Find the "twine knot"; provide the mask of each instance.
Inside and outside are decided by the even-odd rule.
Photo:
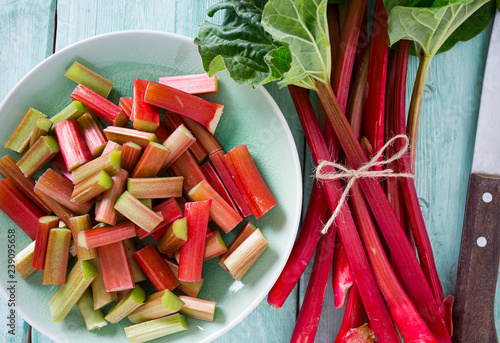
[[[408,173],[396,173],[391,169],[375,170],[371,170],[373,167],[386,165],[401,158],[408,151],[409,141],[407,135],[401,134],[395,136],[391,139],[365,164],[356,169],[350,169],[340,164],[330,161],[322,160],[317,167],[315,175],[316,179],[323,180],[335,180],[344,179],[349,180],[335,209],[328,221],[324,226],[322,230],[323,234],[327,233],[329,228],[340,213],[341,209],[347,198],[348,193],[356,180],[363,178],[377,178],[400,177],[415,179],[415,175]],[[400,138],[405,140],[405,145],[395,154],[391,158],[384,160],[380,160],[385,151],[395,140]],[[324,167],[334,167],[338,172],[324,172]]]

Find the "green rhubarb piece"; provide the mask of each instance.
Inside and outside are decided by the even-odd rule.
[[[21,158],[17,163],[18,167],[24,174],[26,178],[32,177],[46,165],[60,150],[57,140],[52,136],[41,136],[28,150]]]
[[[99,259],[94,259],[93,261],[97,271],[97,275],[92,284],[93,302],[93,306],[94,310],[100,309],[117,299],[117,295],[116,292],[107,292],[105,288],[104,281],[100,264]]]
[[[128,315],[128,319],[134,323],[139,323],[154,319],[160,318],[179,311],[183,307],[184,303],[177,296],[167,289],[166,289],[148,296],[144,304],[140,307]]]
[[[138,343],[145,342],[168,335],[179,332],[184,331],[188,329],[188,324],[186,319],[182,314],[177,313],[165,317],[130,326],[125,328],[125,332],[128,338],[131,343]]]
[[[80,62],[75,61],[66,72],[65,76],[78,84],[83,85],[102,96],[107,98],[113,87],[114,83],[95,72],[79,63]]]
[[[64,320],[70,311],[80,298],[85,291],[96,277],[97,275],[97,270],[93,263],[89,261],[77,261],[75,265],[68,276],[65,284],[61,285],[50,302],[49,305],[53,322],[59,322]]]
[[[112,176],[116,175],[120,169],[121,165],[121,157],[122,153],[121,150],[114,150],[107,153],[105,153],[99,157],[81,166],[73,171],[72,174],[73,182],[77,184],[81,182],[95,174],[100,171],[104,171]]]
[[[83,104],[78,101],[74,101],[71,103],[57,114],[50,118],[53,122],[52,129],[54,128],[56,124],[65,120],[72,119],[77,119],[83,114],[88,111],[87,110],[83,105]]]
[[[101,310],[94,310],[93,305],[93,300],[92,293],[88,287],[83,294],[77,302],[77,306],[86,324],[87,330],[91,331],[95,329],[99,329],[107,325],[107,323]]]
[[[143,305],[146,298],[146,295],[143,289],[137,284],[133,291],[130,292],[114,305],[105,318],[108,322],[113,323],[117,323],[138,308]]]
[[[52,125],[52,121],[50,119],[46,118],[39,118],[36,123],[32,134],[30,138],[30,142],[29,146],[31,147],[41,136],[46,136],[49,132]]]
[[[71,202],[82,204],[87,202],[94,198],[98,195],[103,193],[111,187],[113,183],[111,176],[103,170],[75,185],[71,198]]]
[[[118,199],[114,207],[118,212],[125,216],[125,217],[144,230],[150,232],[157,227],[160,222],[163,221],[163,216],[159,214],[150,209],[142,203],[140,201],[127,191],[125,191]]]
[[[153,205],[152,199],[138,199],[140,202],[150,209],[152,209]]]
[[[13,262],[16,270],[21,278],[25,279],[34,272],[37,270],[31,266],[33,261],[35,245],[36,241],[34,241],[31,243],[14,257]]]
[[[7,148],[15,151],[19,153],[23,153],[29,145],[30,139],[38,119],[47,117],[46,115],[30,107],[27,113],[20,124],[15,131],[5,146]]]

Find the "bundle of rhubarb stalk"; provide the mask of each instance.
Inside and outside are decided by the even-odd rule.
[[[64,74],[78,84],[71,94],[71,103],[51,118],[31,107],[5,146],[23,156],[16,162],[9,154],[0,159],[0,174],[6,179],[0,180],[0,209],[34,241],[13,259],[17,271],[23,280],[38,270],[43,272],[43,285],[60,285],[49,304],[53,322],[63,321],[76,304],[89,331],[126,319],[132,324],[124,329],[130,342],[142,342],[188,329],[187,317],[214,321],[215,302],[197,297],[204,283],[203,266],[205,261],[218,257],[219,263],[234,279],[241,280],[267,247],[268,242],[262,233],[247,217],[260,218],[277,204],[261,176],[246,145],[238,145],[226,153],[214,134],[224,107],[196,95],[218,92],[217,78],[205,74],[159,77],[159,82],[137,79],[131,80],[133,97],[121,97],[117,106],[107,98],[115,84],[76,61]],[[233,230],[239,232],[227,247],[223,235]]]
[[[202,23],[196,40],[205,70],[212,76],[225,68],[237,83],[257,86],[276,80],[280,87],[288,87],[316,166],[320,166],[319,181],[314,184],[301,229],[286,266],[268,295],[268,304],[280,309],[314,255],[314,263],[303,303],[291,338],[291,342],[312,342],[315,338],[328,280],[331,274],[336,307],[345,306],[345,315],[336,342],[451,342],[453,298],[444,296],[434,260],[431,244],[419,205],[413,177],[419,116],[427,72],[434,56],[451,48],[458,42],[474,37],[488,26],[494,15],[495,2],[491,0],[441,1],[419,2],[400,0],[376,0],[372,18],[366,0],[352,0],[338,4],[329,4],[324,0],[223,1],[209,9],[210,18],[222,9],[227,12],[221,25],[208,22]],[[407,122],[405,93],[409,51],[419,56],[420,64],[413,91]],[[309,91],[314,91],[319,99],[316,114],[311,103]],[[332,166],[332,161],[340,165],[340,171]],[[323,225],[333,219],[332,225]],[[342,190],[347,183],[350,189]]]

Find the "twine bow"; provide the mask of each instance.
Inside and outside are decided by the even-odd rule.
[[[317,167],[315,175],[316,179],[323,180],[332,180],[347,179],[349,180],[337,205],[337,206],[329,219],[322,229],[322,233],[325,234],[338,216],[350,190],[356,180],[360,178],[375,178],[402,177],[415,179],[414,175],[410,173],[396,173],[391,169],[378,170],[369,170],[376,166],[380,166],[388,164],[399,159],[407,152],[409,144],[409,140],[407,136],[403,134],[399,134],[391,139],[374,155],[372,159],[358,169],[349,169],[342,165],[334,162],[323,160]],[[400,138],[405,140],[405,144],[399,151],[390,158],[386,160],[378,160],[383,156],[384,152],[395,140]],[[326,167],[332,167],[338,170],[340,172],[325,172],[321,171]]]

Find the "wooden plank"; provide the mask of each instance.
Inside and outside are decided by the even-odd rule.
[[[430,70],[425,91],[420,124],[416,171],[417,181],[417,191],[431,241],[439,274],[445,295],[454,294],[462,228],[469,174],[471,166],[486,56],[492,27],[471,41],[457,44],[452,51],[436,56]],[[412,57],[409,64],[408,85],[408,99],[417,69],[417,59]],[[500,332],[500,310],[497,305],[495,312],[497,332]],[[500,303],[500,292],[497,291],[496,305]]]
[[[0,7],[0,36],[3,37],[2,44],[2,53],[0,53],[0,75],[0,99],[3,100],[20,79],[34,67],[52,53],[55,6],[55,0],[41,0],[36,2],[22,1],[3,3]],[[0,342],[25,342],[30,333],[28,325],[16,311],[13,327],[6,326],[11,320],[5,319],[3,329],[0,333]],[[0,300],[0,316],[7,319],[11,314],[11,308],[3,297]],[[15,251],[20,251],[23,247],[18,246]]]

